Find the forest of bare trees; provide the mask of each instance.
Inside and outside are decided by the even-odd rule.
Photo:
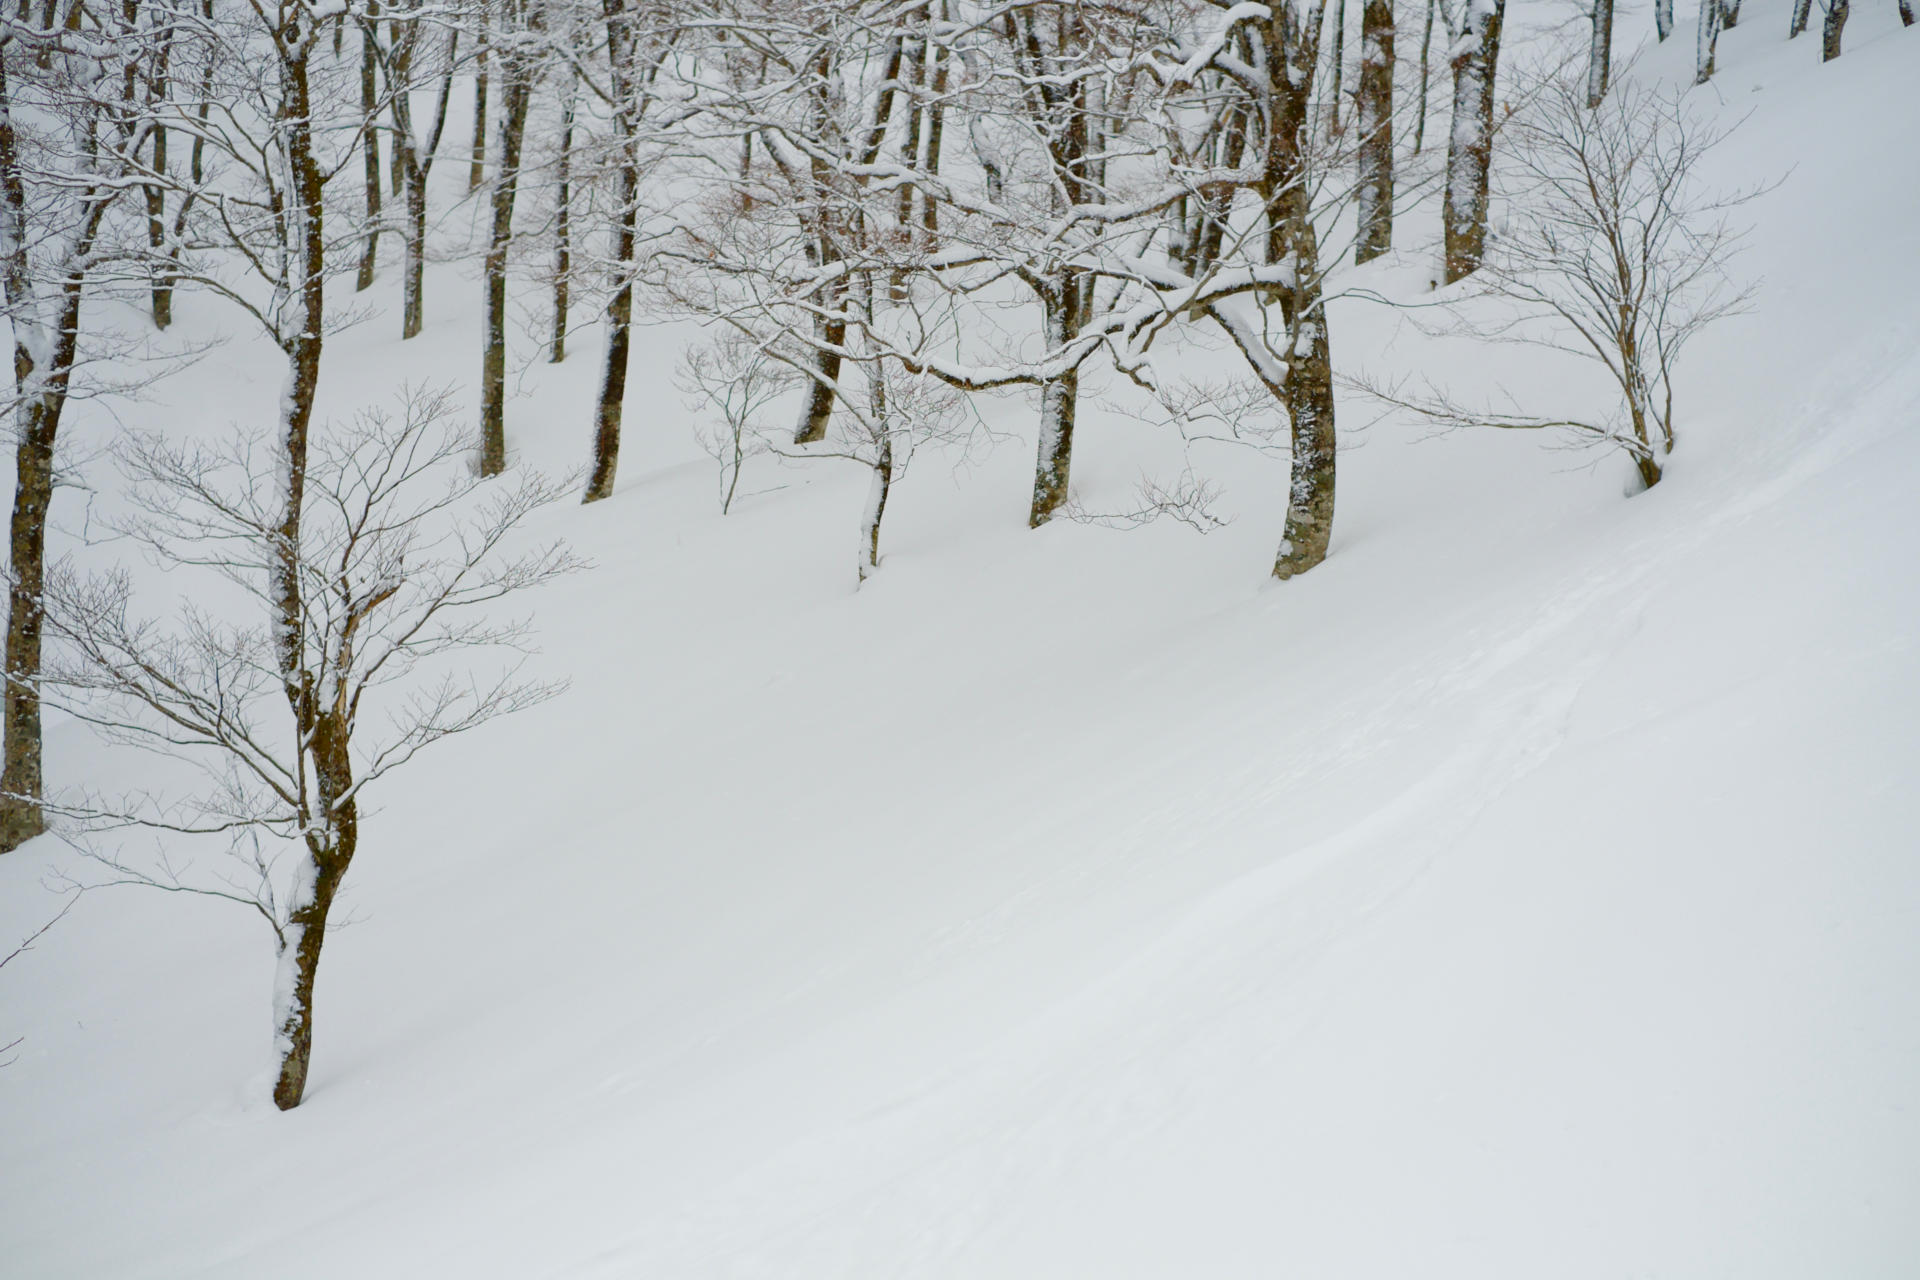
[[[300,1102],[321,934],[358,836],[360,791],[429,743],[545,697],[555,685],[511,674],[477,688],[402,684],[388,738],[358,734],[360,697],[436,658],[515,642],[513,626],[450,617],[576,567],[563,547],[507,552],[505,535],[561,489],[516,470],[511,370],[537,359],[600,362],[574,496],[592,504],[615,493],[623,432],[644,431],[673,389],[630,385],[629,357],[648,321],[697,320],[714,340],[688,355],[682,389],[721,410],[722,503],[732,505],[743,465],[763,453],[851,460],[872,472],[865,509],[847,519],[862,581],[881,565],[887,505],[915,448],[966,432],[971,398],[1025,394],[1033,405],[1030,527],[1068,509],[1086,372],[1103,369],[1166,422],[1194,414],[1174,355],[1189,332],[1222,338],[1242,362],[1249,407],[1281,423],[1291,470],[1286,509],[1272,512],[1275,579],[1316,570],[1335,536],[1340,271],[1394,253],[1432,259],[1443,303],[1495,294],[1526,303],[1549,345],[1594,346],[1622,392],[1619,417],[1572,420],[1550,405],[1503,417],[1378,383],[1370,389],[1451,426],[1557,426],[1626,452],[1651,486],[1673,445],[1673,362],[1686,338],[1746,296],[1724,273],[1737,233],[1692,166],[1714,139],[1677,100],[1622,89],[1611,0],[1597,0],[1552,67],[1515,70],[1502,55],[1515,15],[1502,0],[1264,0],[120,0],[24,0],[0,19],[0,268],[13,343],[16,491],[11,522],[0,849],[34,838],[54,815],[84,835],[133,825],[229,837],[242,877],[190,883],[99,854],[114,878],[235,897],[268,918],[282,958],[280,1105]],[[49,536],[61,415],[70,397],[115,394],[131,427],[115,453],[139,494],[124,535],[164,561],[238,584],[252,615],[142,619],[125,578],[59,571]],[[396,342],[422,334],[428,288],[469,287],[427,262],[469,261],[481,319],[471,412],[432,392],[334,428],[314,416],[321,388],[349,380],[328,339],[368,317],[357,299],[379,279],[401,280]],[[157,334],[191,290],[280,354],[278,417],[223,446],[159,439],[137,428],[142,395],[194,356],[183,342],[129,364],[124,317],[137,307]],[[208,757],[214,784],[183,809],[42,775],[43,699],[131,742]],[[1710,0],[1699,10],[1697,76],[1704,83],[1738,6]],[[438,243],[438,202],[471,202],[473,236]],[[1821,56],[1839,56],[1846,0],[1829,2]],[[287,878],[261,841],[293,847]],[[1666,40],[1674,15],[1662,0],[1651,19]]]

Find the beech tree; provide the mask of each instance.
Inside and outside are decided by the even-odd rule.
[[[1362,48],[1357,103],[1357,126],[1359,134],[1357,212],[1359,226],[1354,259],[1360,264],[1384,253],[1392,246],[1394,178],[1393,82],[1396,68],[1393,0],[1366,0],[1362,15]]]
[[[287,547],[283,442],[276,433],[243,433],[213,445],[133,435],[119,451],[134,511],[119,529],[166,568],[222,582],[259,608],[245,621],[216,614],[186,598],[171,618],[139,615],[129,574],[55,574],[47,589],[47,619],[64,649],[47,682],[65,710],[115,741],[195,765],[205,784],[185,792],[118,794],[77,787],[51,803],[78,828],[107,882],[200,893],[246,905],[271,926],[278,960],[273,1013],[277,1107],[290,1110],[304,1097],[311,1058],[315,982],[333,902],[362,842],[363,798],[430,746],[556,695],[562,685],[523,679],[513,661],[483,680],[473,670],[477,649],[526,650],[526,626],[490,612],[491,603],[581,566],[560,542],[521,547],[513,536],[530,514],[564,492],[533,475],[506,489],[483,483],[464,466],[467,448],[446,394],[411,392],[394,415],[374,409],[321,435],[307,460],[294,519],[302,537]],[[164,841],[226,842],[226,857],[217,871],[176,860]],[[100,839],[130,827],[157,832],[164,844],[146,859]],[[292,574],[301,606],[284,614],[284,577]]]

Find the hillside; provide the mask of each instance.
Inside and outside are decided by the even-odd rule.
[[[1288,484],[1285,459],[1198,445],[1227,528],[1024,526],[1033,410],[1016,396],[995,403],[992,442],[917,456],[889,511],[880,572],[853,589],[861,467],[760,459],[726,517],[670,376],[687,329],[643,329],[629,392],[628,455],[613,499],[540,514],[596,566],[533,597],[544,669],[572,679],[566,696],[426,755],[371,816],[320,982],[312,1085],[295,1112],[267,1101],[271,939],[233,905],[128,889],[96,891],[0,976],[0,1041],[26,1037],[0,1078],[0,1272],[24,1280],[76,1277],[994,1277],[1898,1277],[1920,1266],[1920,536],[1920,166],[1908,103],[1920,49],[1888,3],[1856,11],[1839,63],[1783,39],[1785,4],[1751,0],[1704,95],[1740,127],[1711,161],[1717,182],[1782,181],[1746,209],[1755,307],[1702,337],[1682,385],[1682,439],[1665,482],[1631,497],[1626,461],[1508,432],[1440,436],[1348,404],[1333,554],[1310,575],[1267,581]],[[477,281],[435,266],[425,335],[393,344],[394,282],[332,347],[321,412],[343,414],[402,378],[470,379]],[[582,465],[594,360],[527,368],[507,409],[518,465],[566,474]],[[1074,486],[1089,510],[1124,510],[1138,474],[1182,465],[1168,439],[1111,407],[1088,410]],[[270,413],[279,374],[236,336],[149,407],[184,424]],[[1342,357],[1414,368],[1449,357],[1392,309],[1352,297],[1336,305]],[[75,856],[44,837],[0,860],[0,939],[10,945],[58,907],[41,882]],[[109,758],[83,724],[49,721],[48,775],[80,776]],[[1382,294],[1410,297],[1427,257],[1410,250],[1363,269]],[[1635,75],[1686,78],[1681,38],[1645,53]],[[1505,352],[1484,373],[1508,387],[1550,375]],[[213,300],[186,297],[182,327],[231,332]],[[78,494],[59,513],[69,537],[86,527]]]

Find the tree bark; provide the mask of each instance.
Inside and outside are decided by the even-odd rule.
[[[1042,385],[1038,455],[1028,525],[1034,529],[1050,521],[1068,497],[1071,457],[1077,410],[1078,370],[1074,367]],[[1044,338],[1049,351],[1058,351],[1076,336],[1083,321],[1080,306],[1082,294],[1078,272],[1060,271],[1048,279],[1042,293]]]
[[[504,471],[506,458],[504,415],[506,350],[507,270],[520,159],[531,92],[530,72],[518,52],[500,57],[502,100],[497,114],[497,170],[491,196],[492,234],[484,263],[483,346],[481,397],[482,476],[494,476]]]
[[[1812,0],[1794,0],[1790,23],[1789,39],[1795,38],[1804,33],[1809,20]]]
[[[1721,12],[1718,0],[1701,0],[1696,37],[1696,85],[1705,84],[1713,75],[1718,32],[1720,28]]]
[[[366,228],[356,282],[356,291],[363,291],[373,284],[376,273],[377,246],[382,203],[379,135],[374,125],[378,109],[377,56],[374,31],[378,18],[378,0],[367,0],[367,7],[360,33],[361,55],[360,82],[363,124],[362,144],[364,201]]]
[[[1849,16],[1849,0],[1828,0],[1822,34],[1822,62],[1828,62],[1840,57],[1842,50],[1842,33]]]
[[[1673,26],[1673,0],[1654,0],[1654,12],[1656,27],[1657,40],[1663,42],[1670,36]]]
[[[565,360],[571,271],[571,211],[572,199],[571,168],[577,92],[577,82],[570,80],[563,106],[561,133],[557,160],[550,362],[559,363]]]
[[[590,503],[610,497],[615,480],[622,427],[632,317],[633,267],[637,245],[639,172],[638,140],[640,101],[632,13],[626,0],[602,0],[606,26],[610,80],[614,92],[613,123],[622,144],[616,176],[616,197],[612,241],[612,290],[606,309],[606,336],[596,410],[592,460],[583,502]]]
[[[1424,133],[1428,112],[1430,73],[1430,47],[1439,0],[1427,0],[1426,14],[1420,50],[1419,69],[1419,93],[1416,114],[1416,129],[1413,144],[1413,154],[1418,155],[1423,149]]]
[[[1344,54],[1345,0],[1335,0],[1330,20],[1332,40],[1329,61],[1331,73],[1331,90],[1328,101],[1328,117],[1327,128],[1329,136],[1337,136],[1341,131],[1341,101],[1343,86]]]
[[[477,190],[485,180],[485,168],[487,121],[489,102],[489,48],[484,38],[477,55],[474,85],[474,113],[471,144],[471,158],[469,174],[469,192]]]
[[[1358,99],[1359,154],[1358,231],[1355,253],[1356,263],[1363,263],[1384,254],[1392,245],[1394,186],[1393,90],[1395,67],[1395,32],[1392,0],[1365,0],[1362,19],[1362,55],[1359,72]]]
[[[1453,58],[1454,88],[1446,183],[1443,200],[1445,283],[1453,283],[1476,271],[1484,255],[1488,209],[1495,84],[1505,0],[1470,0],[1457,52]]]
[[[1587,89],[1587,104],[1590,109],[1598,108],[1606,93],[1610,77],[1610,57],[1613,34],[1613,0],[1592,0],[1590,56]]]
[[[157,262],[166,262],[166,222],[165,179],[168,173],[168,128],[156,123],[153,128],[151,159],[152,170],[162,181],[146,184],[144,191],[147,215],[149,248]],[[156,270],[150,292],[151,313],[156,329],[163,331],[170,327],[173,276],[164,266]],[[148,91],[149,107],[167,99],[169,64],[173,34],[170,28],[160,38],[153,78]]]
[[[1730,30],[1735,28],[1738,20],[1740,5],[1740,0],[1721,0],[1721,17],[1723,30]]]

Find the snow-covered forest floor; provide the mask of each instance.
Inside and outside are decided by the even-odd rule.
[[[424,756],[370,816],[319,982],[313,1074],[304,1106],[283,1115],[267,1100],[271,938],[232,904],[125,888],[95,892],[0,976],[0,1042],[25,1037],[0,1076],[0,1272],[9,1277],[674,1277],[1896,1277],[1920,1271],[1920,847],[1920,154],[1912,136],[1920,43],[1886,1],[1855,11],[1843,60],[1820,66],[1812,36],[1787,44],[1782,0],[1750,0],[1701,98],[1740,124],[1708,175],[1727,187],[1782,179],[1740,214],[1755,227],[1738,272],[1761,282],[1753,311],[1705,334],[1683,375],[1669,478],[1632,498],[1628,463],[1520,433],[1429,435],[1344,402],[1339,515],[1327,563],[1291,583],[1267,581],[1287,484],[1285,459],[1200,444],[1227,529],[1025,527],[1033,409],[1009,397],[967,451],[922,451],[893,499],[877,576],[853,590],[860,466],[755,460],[727,517],[671,375],[687,330],[644,330],[629,391],[628,458],[612,500],[540,514],[597,566],[533,596],[545,671],[571,677],[565,697]],[[426,334],[398,344],[394,271],[374,291],[380,312],[329,346],[321,412],[341,416],[406,380],[472,381],[478,282],[449,265],[431,271]],[[1438,371],[1523,394],[1564,375],[1534,355],[1429,341],[1390,308],[1350,297],[1334,310],[1339,365]],[[188,431],[271,415],[280,371],[240,335],[122,416]],[[585,333],[567,364],[525,369],[507,413],[517,464],[565,474],[584,462],[595,345]],[[1075,496],[1090,511],[1127,509],[1137,476],[1182,465],[1165,432],[1091,408],[1075,460]],[[10,946],[59,906],[41,882],[74,856],[47,838],[0,859],[0,942]],[[1438,221],[1430,206],[1406,221],[1403,251],[1335,281],[1409,299],[1421,290]],[[51,780],[139,768],[57,718],[47,737]],[[1684,80],[1691,52],[1682,38],[1645,53],[1634,74]],[[89,532],[90,498],[70,489],[55,516],[67,549]],[[182,298],[182,331],[238,332],[213,301]],[[113,430],[100,403],[75,408],[76,457]]]

